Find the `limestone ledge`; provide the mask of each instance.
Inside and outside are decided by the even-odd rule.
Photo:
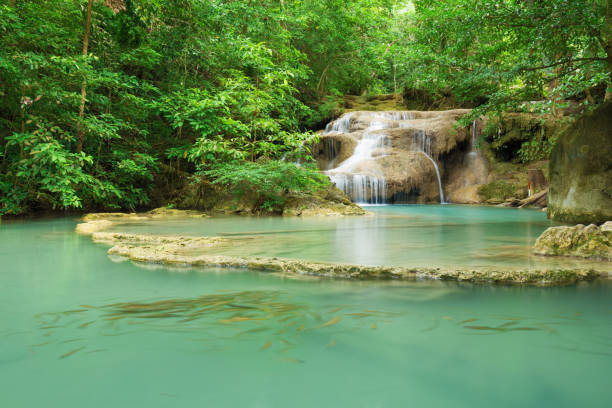
[[[85,222],[76,225],[76,232],[85,235],[90,235],[102,231],[107,230],[114,225],[124,222],[156,220],[187,218],[209,218],[210,216],[204,212],[193,210],[182,210],[166,208],[161,207],[144,213],[91,213],[86,215],[81,219]],[[374,215],[370,212],[366,211],[357,205],[352,203],[347,199],[345,203],[341,202],[327,202],[322,205],[319,201],[307,202],[298,198],[292,197],[282,216],[319,217],[348,216],[353,216]]]
[[[205,218],[210,217],[205,213],[200,211],[190,210],[181,210],[161,207],[144,213],[122,213],[118,212],[114,213],[94,213],[88,214],[83,217],[83,220],[87,222],[100,220],[115,221],[133,221],[157,219],[178,218]]]
[[[305,275],[332,278],[370,280],[404,280],[433,279],[490,283],[541,285],[563,285],[597,278],[601,274],[593,270],[569,270],[564,269],[542,270],[455,269],[395,267],[357,265],[308,261],[270,257],[242,257],[206,254],[206,250],[223,244],[230,244],[231,240],[217,237],[205,238],[161,236],[147,236],[132,234],[110,233],[95,233],[92,238],[96,241],[115,245],[107,251],[109,255],[124,257],[138,263],[150,263],[177,266],[216,267],[258,270],[293,275]]]
[[[612,261],[612,221],[608,221],[600,227],[593,224],[587,226],[580,224],[573,226],[567,226],[551,227],[544,231],[537,240],[534,246],[534,253],[538,255],[553,256],[579,257]]]
[[[161,253],[177,253],[181,251],[198,250],[215,247],[223,244],[227,244],[230,240],[220,237],[201,237],[179,236],[154,235],[142,234],[133,234],[117,232],[97,232],[92,234],[92,240],[95,242],[113,245],[118,245],[127,244],[131,246],[142,246],[152,248]]]

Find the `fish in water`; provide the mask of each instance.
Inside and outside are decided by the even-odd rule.
[[[283,360],[291,363],[298,364],[303,364],[304,362],[303,360],[291,358],[283,358]]]
[[[326,348],[330,348],[336,345],[336,344],[335,340],[332,339],[326,347]]]
[[[85,346],[81,346],[83,347],[77,348],[66,353],[60,356],[59,358],[62,359],[69,357],[81,350],[82,350],[86,347]]]
[[[531,331],[540,330],[542,329],[531,327],[517,327],[519,328],[511,327],[501,327],[479,326],[463,326],[466,328],[474,330],[479,330],[500,331]]]
[[[331,326],[337,324],[342,318],[341,316],[337,316],[329,321],[317,327],[320,328]]]
[[[346,315],[352,316],[356,318],[361,318],[370,316],[370,314],[366,313],[350,313]]]
[[[259,351],[262,351],[267,349],[271,347],[272,343],[269,339],[268,341],[265,342],[263,346],[260,347]]]
[[[229,319],[220,320],[221,323],[225,323],[238,322],[250,320],[250,318],[248,317],[237,316]]]

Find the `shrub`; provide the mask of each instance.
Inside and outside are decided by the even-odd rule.
[[[255,205],[253,209],[257,211],[273,212],[281,210],[286,201],[288,194],[298,192],[312,193],[323,189],[329,185],[329,179],[315,168],[310,165],[299,166],[293,163],[276,160],[272,160],[262,163],[249,162],[235,163],[221,163],[209,170],[202,173],[211,179],[213,184],[221,185],[233,192],[236,201],[245,196],[255,195]]]

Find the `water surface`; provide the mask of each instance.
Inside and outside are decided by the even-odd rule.
[[[0,386],[3,407],[137,407],[199,406],[214,407],[396,407],[400,406],[525,407],[607,407],[612,394],[609,375],[612,362],[612,286],[608,280],[557,288],[509,287],[430,281],[404,282],[361,282],[287,278],[265,273],[204,269],[172,269],[109,261],[105,247],[73,233],[76,219],[7,223],[0,225]],[[318,220],[248,218],[133,226],[135,230],[200,233],[233,235],[269,232],[272,237],[265,245],[255,240],[242,251],[347,261],[354,255],[369,263],[400,262],[411,257],[427,263],[427,252],[446,260],[445,247],[452,256],[470,263],[468,254],[503,243],[525,245],[548,223],[538,212],[512,211],[463,211],[443,220],[434,216],[442,230],[428,228],[424,219],[436,211],[452,211],[452,207],[416,207],[409,209],[382,207],[373,209],[381,216],[366,219]],[[418,231],[427,244],[423,245],[408,231]],[[481,216],[483,227],[465,227]],[[369,236],[370,245],[357,236]]]
[[[555,267],[587,267],[593,263],[574,259],[559,259],[531,255],[532,245],[545,229],[553,225],[541,210],[449,205],[386,205],[365,207],[374,216],[352,217],[247,217],[234,216],[184,220],[135,222],[117,225],[114,230],[142,233],[220,236],[234,239],[235,243],[226,248],[215,248],[215,253],[240,256],[267,256],[370,265],[389,265],[415,267],[511,267],[531,269]]]

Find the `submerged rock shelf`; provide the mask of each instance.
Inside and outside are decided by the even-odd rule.
[[[593,270],[546,270],[540,271],[522,270],[444,270],[436,268],[417,268],[374,266],[314,262],[289,259],[258,257],[238,257],[215,255],[199,255],[195,256],[181,255],[165,251],[155,246],[142,246],[119,244],[109,249],[108,254],[126,257],[135,262],[204,267],[240,268],[288,274],[309,275],[332,278],[353,279],[396,279],[403,280],[430,279],[453,280],[486,283],[499,283],[545,285],[556,285],[571,284],[581,280],[593,280],[601,274]]]
[[[129,234],[117,232],[92,232],[92,240],[112,246],[108,251],[109,255],[123,257],[138,263],[149,263],[178,266],[214,267],[257,270],[292,275],[305,275],[329,278],[371,280],[406,280],[429,279],[464,281],[480,283],[520,284],[531,285],[565,285],[584,280],[591,280],[606,274],[592,269],[553,269],[541,270],[498,268],[468,268],[447,269],[428,267],[373,266],[326,262],[313,262],[302,260],[271,257],[247,257],[219,255],[210,252],[218,248],[244,242],[244,238],[239,240],[217,237],[195,237],[137,234]],[[87,229],[80,226],[81,231]]]

